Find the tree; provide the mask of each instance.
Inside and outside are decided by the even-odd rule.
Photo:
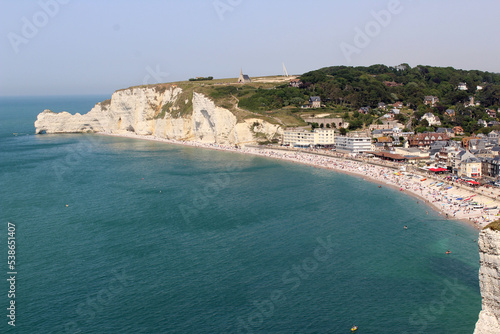
[[[418,121],[416,117],[413,117],[411,120],[411,127],[413,128],[417,126],[418,125]]]
[[[362,121],[358,119],[353,119],[355,120],[350,121],[349,126],[349,130],[355,130],[362,127],[363,126],[363,122]]]
[[[419,124],[421,127],[428,127],[429,125],[428,121],[426,120],[428,119],[424,119],[420,121]]]
[[[406,123],[407,119],[404,115],[400,113],[401,114],[396,114],[394,118],[401,123]]]
[[[418,133],[422,133],[428,131],[428,128],[423,126],[418,126],[420,127],[415,128],[415,132]]]
[[[500,105],[500,85],[488,85],[479,93],[480,100],[483,104],[487,106],[491,106]]]

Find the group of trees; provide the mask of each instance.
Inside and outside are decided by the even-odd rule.
[[[189,81],[202,81],[213,80],[213,77],[211,76],[207,77],[204,77],[190,78]]]
[[[368,67],[357,67],[337,66],[324,68],[306,73],[300,77],[310,92],[325,98],[336,104],[345,104],[354,109],[364,106],[376,107],[379,102],[390,103],[401,101],[413,108],[417,108],[422,102],[426,95],[438,96],[442,105],[454,105],[468,101],[470,96],[476,95],[476,100],[487,106],[500,105],[500,74],[480,71],[471,71],[457,70],[451,67],[446,68],[426,66],[418,66],[412,69],[408,64],[403,64],[405,69],[401,70],[383,65],[375,65]],[[458,85],[463,82],[467,84],[467,91],[457,90]],[[383,82],[389,82],[398,84],[388,86]],[[483,89],[478,91],[476,87],[480,85]]]
[[[374,121],[377,117],[374,111],[373,110],[368,114],[362,114],[357,111],[354,111],[351,116],[349,113],[345,112],[342,117],[343,121],[349,122],[349,126],[348,129],[351,130],[356,130],[361,128],[364,126],[368,126],[374,122]]]
[[[244,96],[240,99],[239,106],[245,109],[256,112],[261,111],[280,109],[287,106],[294,106],[299,107],[307,101],[309,100],[309,95],[307,91],[297,88],[286,85],[271,89],[265,89],[259,88],[254,93],[249,96]]]
[[[452,116],[445,113],[446,108],[439,106],[432,108],[421,104],[414,112],[412,116],[412,127],[416,132],[435,131],[439,127],[452,128],[456,126],[461,126],[465,133],[472,134],[470,133],[487,132],[488,128],[483,130],[483,126],[478,124],[478,119],[487,122],[499,120],[490,116],[485,110],[486,109],[482,106],[463,107],[462,103],[452,107],[456,115]],[[421,118],[427,111],[439,117],[442,125],[436,126],[429,126],[427,120]]]

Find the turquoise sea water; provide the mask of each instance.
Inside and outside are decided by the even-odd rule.
[[[3,310],[0,332],[35,333],[349,333],[352,325],[359,325],[358,333],[472,333],[480,308],[478,277],[477,230],[456,221],[446,220],[415,199],[399,192],[346,175],[300,165],[257,157],[144,141],[93,135],[33,135],[36,115],[44,109],[85,113],[105,96],[83,97],[4,98],[0,100],[0,164],[1,168],[0,255],[1,266],[0,305]],[[8,221],[16,223],[16,328],[8,326],[7,225]]]

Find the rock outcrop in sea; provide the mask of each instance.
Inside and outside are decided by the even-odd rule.
[[[152,135],[160,138],[230,145],[254,144],[260,142],[270,141],[281,137],[283,130],[279,125],[273,124],[259,118],[247,118],[238,120],[236,116],[229,110],[216,105],[212,100],[200,93],[187,94],[180,88],[173,84],[167,87],[149,86],[135,87],[116,91],[111,99],[98,103],[86,114],[82,115],[78,113],[74,115],[67,112],[55,113],[49,110],[45,110],[39,114],[35,123],[36,133],[86,133],[101,132],[113,134],[127,134]]]
[[[500,227],[500,221],[492,223],[484,228],[480,233],[479,238],[480,263],[479,278],[482,300],[482,309],[479,315],[479,319],[475,328],[474,334],[496,334],[500,333]]]

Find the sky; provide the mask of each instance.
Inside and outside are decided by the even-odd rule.
[[[186,80],[193,77],[210,76],[217,78],[238,77],[241,67],[250,77],[283,74],[283,62],[289,74],[300,74],[323,67],[339,65],[360,66],[379,64],[394,66],[404,62],[410,65],[450,66],[463,69],[474,69],[500,73],[500,25],[498,21],[500,1],[496,0],[272,0],[145,0],[141,1],[123,0],[0,0],[0,96],[69,95],[112,94],[115,90],[137,85]]]

